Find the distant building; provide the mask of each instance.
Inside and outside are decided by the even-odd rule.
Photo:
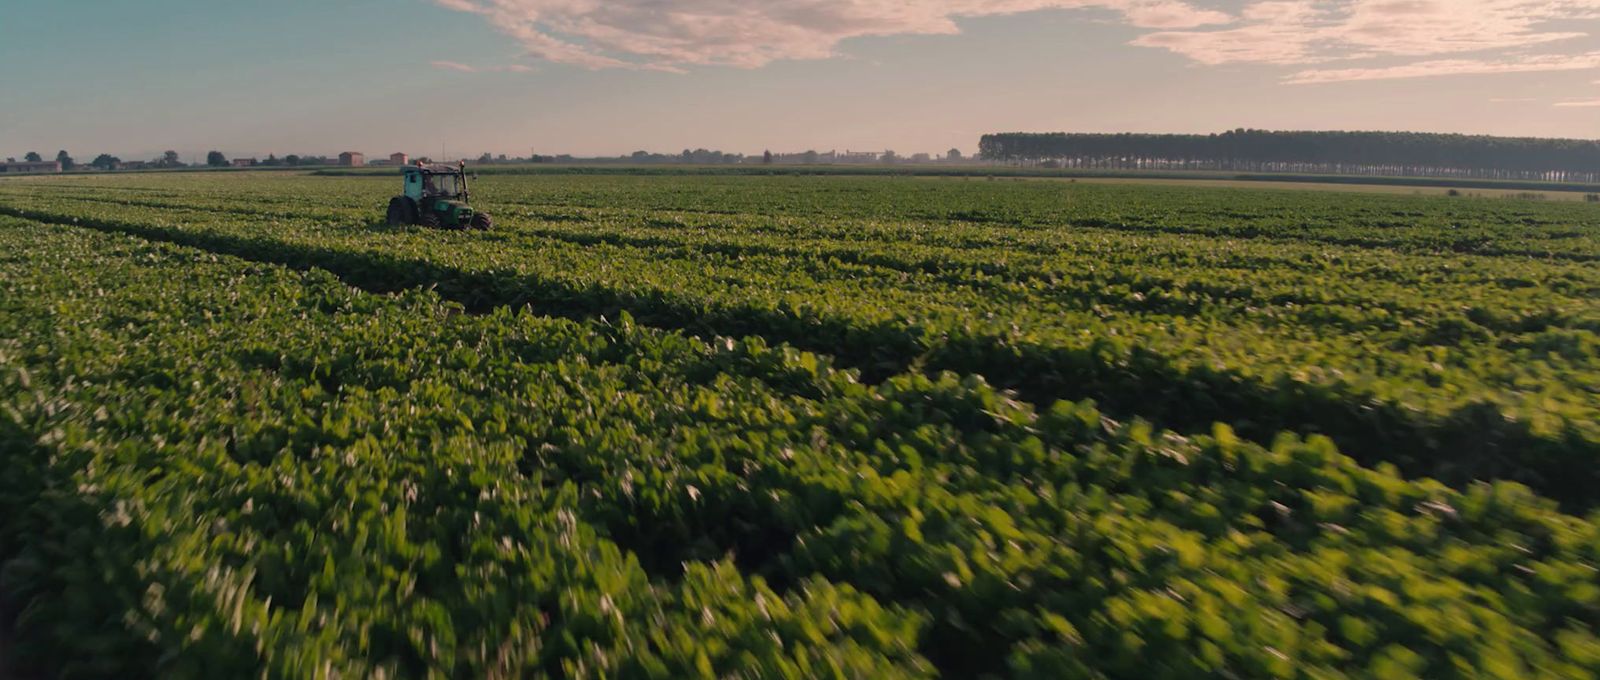
[[[231,161],[232,166],[237,168],[250,167],[255,167],[258,163],[257,159],[253,158],[236,158]]]
[[[140,170],[149,168],[152,164],[147,161],[123,161],[117,165],[114,169],[121,170]]]
[[[390,155],[389,158],[390,163],[397,166],[406,166],[409,162],[409,158],[407,154],[399,152]]]
[[[357,152],[347,152],[339,153],[339,165],[342,166],[356,167],[365,165],[364,154]]]
[[[0,173],[62,173],[62,164],[58,161],[25,162],[12,162],[0,163]]]

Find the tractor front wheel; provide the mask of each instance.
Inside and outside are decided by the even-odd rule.
[[[488,214],[484,213],[475,213],[470,220],[469,225],[472,229],[483,231],[487,231],[491,229],[493,225],[492,220]]]
[[[386,214],[386,225],[393,227],[408,225],[415,223],[416,212],[414,205],[408,197],[398,196],[391,199]]]

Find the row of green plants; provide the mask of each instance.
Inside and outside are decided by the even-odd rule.
[[[524,205],[533,210],[554,206],[578,208],[822,218],[830,221],[841,217],[924,222],[964,221],[993,226],[1093,229],[1126,233],[1165,233],[1317,243],[1350,247],[1490,255],[1513,254],[1591,262],[1600,251],[1592,238],[1573,237],[1600,224],[1600,215],[1582,202],[1459,202],[1443,196],[1243,188],[1097,184],[1038,181],[986,182],[930,179],[902,180],[863,178],[637,178],[490,178],[479,183],[492,201]],[[315,191],[360,194],[362,185],[382,187],[392,181],[311,178],[333,183]]]
[[[642,165],[622,163],[477,165],[470,169],[487,177],[506,176],[662,177],[683,178],[728,177],[789,178],[843,177],[948,178],[991,181],[1026,178],[1067,180],[1086,179],[1119,179],[1136,181],[1201,180],[1261,183],[1269,187],[1276,183],[1311,183],[1406,189],[1444,188],[1589,192],[1595,185],[1577,182],[1316,174],[1310,173],[1183,170],[1138,170],[1103,168],[1065,168],[1047,163],[1036,165],[938,165],[920,164],[880,165]],[[368,177],[393,175],[394,168],[321,168],[309,173],[321,177]]]
[[[21,610],[12,625],[31,669],[71,677],[367,676],[776,677],[1594,677],[1600,674],[1599,515],[1576,518],[1515,483],[1476,484],[1463,491],[1355,464],[1325,438],[1284,435],[1267,448],[1239,439],[1225,424],[1191,437],[1106,418],[1089,402],[1061,402],[1039,409],[970,375],[901,373],[872,386],[823,357],[751,338],[697,338],[645,328],[627,316],[573,323],[502,309],[477,316],[427,290],[371,295],[320,271],[302,272],[124,236],[9,219],[0,221],[0,324],[0,451],[0,585]]]
[[[1592,267],[1528,262],[1526,258],[1398,255],[1391,250],[1370,253],[1358,248],[1329,249],[1268,239],[1226,242],[1226,251],[1205,238],[1108,235],[1093,228],[1049,229],[1021,224],[958,220],[929,222],[898,215],[893,219],[811,219],[803,209],[788,215],[753,215],[722,210],[677,211],[642,207],[572,207],[534,196],[513,202],[491,204],[491,209],[525,219],[526,230],[553,237],[647,246],[692,246],[727,254],[782,254],[967,276],[1082,284],[1060,292],[1060,298],[1092,298],[1098,290],[1111,299],[1135,282],[1135,292],[1209,295],[1255,307],[1291,301],[1308,307],[1362,302],[1412,316],[1421,310],[1394,306],[1395,291],[1369,288],[1378,284],[1400,289],[1400,294],[1442,310],[1462,298],[1519,326],[1540,322],[1533,305],[1565,307],[1552,323],[1597,325],[1591,310],[1587,318],[1562,318],[1595,292]],[[306,188],[287,179],[275,190],[292,193],[312,192],[316,205],[279,205],[260,194],[262,188],[242,186],[232,195],[197,187],[185,193],[130,187],[49,187],[48,196],[112,205],[357,224],[372,220],[368,195],[326,185]],[[1550,238],[1587,244],[1581,222]],[[1357,294],[1338,297],[1322,290],[1330,284]],[[1423,284],[1443,294],[1420,298],[1414,289]],[[1427,232],[1425,226],[1409,225],[1399,232]],[[1273,276],[1254,276],[1254,269],[1271,269]],[[1503,242],[1509,234],[1492,233],[1494,241]],[[1191,302],[1185,311],[1202,311]]]
[[[627,311],[643,323],[712,335],[757,335],[830,355],[876,379],[917,367],[980,374],[1036,403],[1095,397],[1112,414],[1135,414],[1175,428],[1204,432],[1213,421],[1228,422],[1244,437],[1266,443],[1280,430],[1326,433],[1365,463],[1392,462],[1408,474],[1433,476],[1459,486],[1475,479],[1516,479],[1579,509],[1590,507],[1600,441],[1596,404],[1600,280],[1586,264],[1508,256],[1409,253],[1319,244],[986,224],[796,218],[571,208],[524,217],[491,202],[504,230],[483,237],[374,229],[349,203],[370,189],[347,180],[297,178],[282,186],[209,184],[168,196],[92,199],[65,187],[8,192],[0,201],[22,215],[100,226],[285,264],[324,267],[363,287],[380,290],[430,286],[476,310],[532,303],[541,312],[584,318]],[[269,194],[328,181],[306,218],[286,215]],[[572,193],[599,191],[584,183],[569,187]]]
[[[875,266],[904,272],[937,274],[948,284],[1048,284],[1050,298],[1083,308],[1241,317],[1260,311],[1297,316],[1308,323],[1325,321],[1389,331],[1411,322],[1413,337],[1392,338],[1399,343],[1424,341],[1433,330],[1426,322],[1462,320],[1492,331],[1535,331],[1553,327],[1600,328],[1600,315],[1588,302],[1600,289],[1592,268],[1580,265],[1529,264],[1523,258],[1467,258],[1371,253],[1249,241],[1218,244],[1197,238],[1115,238],[1084,231],[955,222],[930,225],[914,221],[837,221],[821,224],[813,220],[711,216],[635,208],[545,208],[531,214],[521,231],[547,238],[648,248],[660,247],[729,256],[770,255]],[[346,195],[322,187],[316,207],[280,206],[195,189],[184,195],[131,195],[132,187],[97,197],[84,189],[51,191],[49,195],[113,205],[359,224],[368,206],[345,206]],[[502,203],[492,208],[515,214],[529,209]],[[1035,291],[1001,289],[1001,295],[1024,295]]]
[[[780,394],[736,381],[737,351],[620,324],[579,324],[508,313],[479,318],[424,292],[390,298],[354,291],[326,273],[305,273],[91,232],[6,221],[0,231],[9,258],[0,269],[5,324],[0,393],[5,460],[0,473],[0,568],[23,672],[75,677],[411,676],[710,677],[754,670],[777,677],[920,677],[933,670],[914,650],[922,616],[819,579],[804,579],[780,593],[720,555],[657,577],[582,517],[592,485],[542,461],[560,439],[596,429],[623,443],[664,448],[724,432],[697,410],[666,407],[705,401],[755,415]]]
[[[475,196],[502,212],[589,210],[646,216],[667,213],[807,218],[817,225],[848,220],[971,223],[998,227],[1019,226],[1036,230],[1089,229],[1123,233],[1184,234],[1435,253],[1523,256],[1588,261],[1600,256],[1591,231],[1600,224],[1600,214],[1583,202],[1457,201],[1443,196],[1294,190],[1019,181],[988,182],[953,179],[903,179],[860,177],[809,177],[485,176],[475,184]],[[372,201],[394,193],[399,182],[391,170],[389,175],[361,177],[142,175],[62,179],[38,178],[0,188],[0,193],[38,189],[89,197],[134,197],[201,201],[225,208],[318,213],[326,208],[346,220],[352,214],[374,222]],[[288,204],[284,195],[314,199]]]

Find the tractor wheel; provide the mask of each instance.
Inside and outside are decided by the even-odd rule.
[[[483,231],[487,231],[491,229],[493,225],[491,217],[485,213],[475,213],[471,219],[469,224],[472,229]]]
[[[417,223],[422,226],[428,228],[437,229],[441,227],[441,222],[437,214],[431,210],[423,210]]]
[[[408,198],[402,196],[398,196],[391,199],[389,203],[386,215],[386,224],[391,227],[396,227],[411,224],[409,209],[410,207]]]

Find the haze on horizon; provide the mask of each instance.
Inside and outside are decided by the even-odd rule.
[[[189,155],[216,148],[230,155],[400,151],[470,157],[479,153],[607,155],[701,147],[737,152],[821,150],[974,151],[979,135],[997,131],[1214,132],[1232,128],[1396,130],[1600,138],[1600,0],[917,0],[351,0],[343,2],[215,3],[198,0],[152,0],[142,3],[26,3],[9,10],[0,30],[8,106],[0,108],[0,157],[67,149],[82,161],[103,152],[137,160],[171,147]]]

